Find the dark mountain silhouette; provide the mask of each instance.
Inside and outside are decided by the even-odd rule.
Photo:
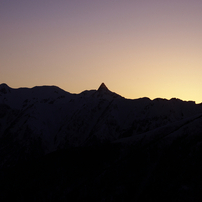
[[[184,101],[175,98],[168,100],[159,98],[152,100],[148,98],[128,99],[110,91],[103,82],[97,90],[87,90],[77,94],[71,94],[55,86],[47,86],[13,89],[5,84],[0,84],[0,198],[2,202],[14,198],[18,201],[129,201],[167,201],[201,201],[202,178],[201,173],[202,165],[201,161],[202,149],[202,105]]]
[[[109,91],[109,90],[103,82],[98,89],[98,91]]]

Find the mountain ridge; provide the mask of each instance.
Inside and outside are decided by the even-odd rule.
[[[13,88],[9,86],[5,83],[1,83],[0,86],[0,92],[2,88],[3,89],[9,89],[9,93],[11,89],[12,90],[27,89],[31,90],[30,89],[46,88],[49,89],[54,88],[58,90],[63,91],[70,94],[80,94],[86,92],[92,91],[97,92],[106,92],[114,94],[114,96],[119,96],[126,99],[131,100],[143,99],[143,98],[151,100],[181,100],[179,101],[194,103],[199,105],[202,104],[202,101],[201,103],[197,103],[193,100],[183,100],[179,98],[174,97],[170,98],[171,99],[156,97],[158,98],[150,99],[149,97],[131,98],[126,98],[114,92],[110,91],[108,87],[106,86],[104,82],[102,83],[101,83],[97,90],[95,89],[81,91],[80,93],[71,93],[55,85],[45,85],[30,87],[25,87]]]
[[[92,138],[99,142],[116,140],[121,137],[132,136],[175,121],[183,119],[198,113],[202,112],[202,107],[192,102],[188,102],[173,98],[169,100],[163,99],[159,99],[150,100],[149,98],[129,99],[124,98],[117,94],[111,92],[103,82],[97,90],[84,91],[79,94],[71,94],[55,86],[45,86],[30,88],[21,88],[13,90],[11,87],[9,93],[0,92],[0,103],[5,111],[9,111],[13,115],[8,115],[7,119],[11,120],[2,129],[0,136],[5,136],[9,131],[23,135],[26,132],[16,132],[19,131],[25,131],[25,127],[29,128],[33,134],[33,138],[40,137],[47,148],[45,153],[61,148],[65,147],[65,145],[74,146],[82,144],[87,141],[94,141]],[[8,85],[3,84],[3,89]],[[16,117],[16,112],[18,119],[10,117]],[[2,119],[2,124],[6,121]],[[0,89],[2,89],[2,85],[0,85]],[[5,107],[8,106],[9,110]]]
[[[194,198],[196,202],[200,192],[200,187],[195,189],[189,177],[201,184],[202,178],[199,173],[202,166],[197,159],[201,159],[202,126],[202,106],[193,102],[173,98],[169,100],[159,98],[152,100],[148,98],[127,99],[109,90],[103,82],[97,90],[87,90],[77,94],[72,94],[54,86],[40,86],[32,88],[25,88],[13,89],[4,84],[0,86],[0,151],[1,155],[0,166],[0,199],[12,196],[13,192],[18,194],[20,201],[26,201],[32,197],[35,201],[43,198],[47,200],[52,196],[56,200],[66,201],[72,199],[83,201],[92,197],[92,190],[94,190],[94,201],[109,200],[116,201],[121,198],[125,201],[144,201],[152,198],[155,202],[159,197],[163,200],[165,196],[172,201],[176,198],[183,201],[184,186],[189,187],[188,196]],[[175,169],[176,162],[181,164]],[[32,189],[38,194],[33,196]],[[54,178],[53,183],[46,183]],[[168,163],[165,159],[169,159],[172,163]],[[197,165],[194,171],[192,165]],[[26,197],[24,190],[29,193]],[[50,187],[51,193],[47,192]],[[180,176],[184,179],[182,183]],[[68,165],[64,165],[67,160]],[[175,176],[176,171],[179,175]],[[160,189],[162,194],[158,193]]]

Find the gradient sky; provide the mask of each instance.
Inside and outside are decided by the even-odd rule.
[[[148,97],[152,99],[159,97],[168,99],[175,97],[185,100],[193,100],[198,103],[202,102],[202,0],[196,0],[4,0],[0,0],[0,83],[6,83],[12,88],[46,85],[56,85],[65,90],[72,93],[79,93],[84,90],[96,89],[103,81],[109,89],[127,98]]]

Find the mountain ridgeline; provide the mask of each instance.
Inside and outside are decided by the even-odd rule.
[[[159,98],[152,100],[148,98],[128,99],[110,91],[103,82],[97,90],[87,90],[77,94],[72,94],[54,86],[42,86],[38,87],[13,89],[5,84],[0,84],[0,186],[0,199],[5,201],[13,197],[20,201],[66,201],[70,200],[79,201],[142,201],[146,200],[155,201],[161,200],[176,201],[201,201],[202,177],[201,173],[202,165],[201,161],[202,153],[202,105],[191,101],[184,101],[174,98],[168,100]]]

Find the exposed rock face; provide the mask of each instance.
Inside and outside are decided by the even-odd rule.
[[[8,199],[14,195],[21,201],[46,201],[50,200],[65,201],[70,200],[83,201],[87,200],[102,201],[142,201],[146,200],[191,201],[201,201],[202,174],[200,174],[202,167],[201,161],[202,123],[202,106],[191,102],[187,102],[176,99],[171,100],[142,98],[134,100],[126,99],[117,94],[112,92],[102,83],[98,90],[85,91],[79,94],[70,94],[55,86],[47,86],[28,88],[13,89],[4,84],[0,84],[0,186],[0,199]]]
[[[103,82],[98,89],[98,91],[109,91],[109,90]]]

